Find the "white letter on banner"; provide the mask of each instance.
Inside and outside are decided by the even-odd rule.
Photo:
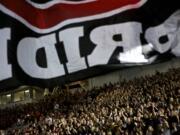
[[[177,34],[175,43],[176,45],[172,48],[172,52],[175,56],[180,57],[180,26],[179,26]]]
[[[177,36],[180,18],[179,16],[180,14],[180,10],[176,12],[171,16],[162,24],[155,27],[153,27],[149,28],[146,32],[145,37],[148,42],[152,43],[155,49],[156,50],[161,53],[165,53],[166,52],[172,48],[173,48],[178,44],[177,42],[178,34]],[[162,40],[164,37],[164,41]]]
[[[59,60],[55,46],[56,41],[55,38],[55,34],[53,34],[39,38],[26,38],[21,41],[20,42],[18,46],[17,52],[18,56],[17,55],[19,64],[21,66],[25,73],[26,73],[30,76],[35,78],[48,79],[64,75],[64,70],[63,65],[60,64]],[[40,49],[42,48],[46,49],[45,50],[47,62],[47,68],[43,68],[38,66],[36,60],[36,54],[39,48]]]
[[[8,45],[7,43],[10,38],[10,29],[8,28],[6,29],[4,29],[0,30],[0,80],[8,79],[8,78],[12,77],[12,68],[10,64],[8,64],[8,52],[7,45]]]
[[[99,27],[93,30],[90,35],[90,38],[93,43],[97,45],[92,54],[90,55],[88,59],[89,61],[89,65],[92,66],[100,64],[107,64],[107,61],[108,63],[110,57],[114,51],[118,46],[121,47],[123,47],[123,52],[120,52],[119,56],[117,56],[117,58],[121,63],[126,62],[147,62],[147,61],[142,54],[142,48],[140,38],[140,33],[142,32],[142,28],[140,23],[134,22],[130,22],[132,23],[124,23],[112,25],[105,26]],[[113,40],[113,36],[116,35],[121,35],[122,39],[121,41],[117,41]]]
[[[73,28],[65,30],[60,32],[59,34],[60,42],[61,40],[64,44],[65,49],[68,61],[67,66],[70,73],[73,72],[83,69],[87,68],[86,67],[85,61],[83,57],[82,59],[80,56],[80,54],[79,39],[84,35],[83,32],[83,27],[76,27],[78,28]]]

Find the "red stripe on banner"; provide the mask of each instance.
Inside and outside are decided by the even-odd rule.
[[[62,3],[56,4],[46,9],[39,9],[33,6],[26,1],[24,0],[15,0],[17,1],[13,2],[10,0],[1,0],[1,2],[0,3],[10,10],[23,18],[29,23],[32,25],[41,29],[46,29],[54,26],[66,20],[74,18],[78,18],[83,17],[95,15],[107,12],[116,9],[129,5],[138,3],[141,0],[101,0],[93,1],[88,3],[66,4]]]

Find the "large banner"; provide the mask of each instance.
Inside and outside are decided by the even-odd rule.
[[[50,87],[96,75],[115,69],[136,65],[151,64],[169,58],[180,56],[180,7],[177,0],[170,1],[168,0],[44,0],[40,2],[40,0],[0,0],[0,90],[22,85],[37,85],[43,87]]]

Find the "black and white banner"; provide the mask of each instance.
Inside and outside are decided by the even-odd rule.
[[[92,76],[115,69],[135,65],[149,64],[170,58],[180,56],[180,7],[177,0],[172,1],[156,0],[48,0],[37,2],[39,0],[0,0],[0,90],[22,85],[37,85],[43,87],[49,87],[81,79]]]

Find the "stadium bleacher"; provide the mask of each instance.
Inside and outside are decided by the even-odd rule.
[[[11,109],[0,110],[0,116],[1,120],[0,127],[5,129],[6,134],[22,134],[37,135],[41,134],[58,135],[70,135],[74,134],[81,135],[79,134],[86,135],[84,134],[93,135],[95,134],[100,135],[135,135],[133,134],[142,135],[158,135],[162,134],[169,135],[174,135],[179,134],[180,124],[180,68],[175,69],[171,69],[167,72],[163,73],[158,72],[154,75],[137,78],[129,81],[125,81],[113,84],[112,83],[104,85],[104,87],[99,87],[95,88],[90,91],[83,91],[75,93],[71,93],[67,91],[61,91],[57,94],[48,94],[41,100],[36,103],[32,103],[23,105],[18,105]]]

